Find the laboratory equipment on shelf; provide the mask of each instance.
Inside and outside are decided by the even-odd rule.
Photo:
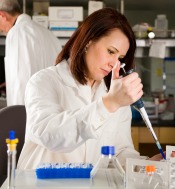
[[[16,161],[16,155],[17,151],[16,149],[18,141],[18,140],[15,136],[15,131],[10,131],[9,134],[9,138],[6,139],[7,147],[7,159],[8,157],[7,166],[7,189],[14,189],[15,187],[15,177]]]
[[[152,125],[150,121],[147,113],[145,109],[144,104],[142,100],[143,99],[141,99],[137,100],[134,104],[133,102],[132,106],[133,107],[138,111],[139,111],[147,127],[152,135],[159,150],[164,160],[165,159],[166,159],[165,155],[158,139],[153,129]],[[127,72],[126,72],[124,68],[125,64],[124,62],[122,65],[121,63],[121,68],[123,69],[124,75],[122,76],[126,76],[132,73],[133,71],[134,73],[134,69],[132,69]]]
[[[166,16],[167,15],[162,14],[161,15],[157,15],[157,18],[155,20],[155,30],[156,34],[155,32],[156,37],[158,37],[163,38],[168,37],[168,20]]]

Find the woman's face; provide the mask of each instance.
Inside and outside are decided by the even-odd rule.
[[[122,31],[118,29],[115,29],[108,34],[108,35],[103,37],[97,41],[96,42],[90,41],[88,45],[87,46],[87,51],[85,57],[89,73],[88,74],[88,80],[89,84],[91,84],[96,80],[101,80],[110,73],[115,64],[119,61],[119,58],[124,58],[129,48],[129,41],[128,39]]]

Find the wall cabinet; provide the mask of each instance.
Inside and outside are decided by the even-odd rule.
[[[139,127],[132,127],[131,130],[132,139],[134,144],[135,149],[138,151],[139,149]]]
[[[159,139],[161,143],[164,143],[167,144],[165,143],[169,144],[170,143],[175,144],[175,128],[169,127],[161,127],[159,130]]]
[[[142,128],[139,128],[139,143],[154,143],[154,140],[148,128],[146,127]],[[158,127],[154,127],[154,131],[157,137],[158,137],[159,133],[159,128]]]
[[[136,126],[132,126],[131,131],[131,133],[134,145],[136,150],[139,151],[140,151],[140,144],[154,144],[155,146],[155,142],[150,132],[147,128],[147,127],[140,126],[134,127]],[[175,127],[162,126],[160,127],[153,127],[153,128],[160,143],[160,144],[165,145],[169,144],[170,145],[175,145]]]

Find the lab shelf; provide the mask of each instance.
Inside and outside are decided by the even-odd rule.
[[[165,46],[168,47],[175,47],[175,39],[174,38],[172,39],[155,39],[151,40],[147,39],[136,39],[137,48],[138,47],[150,47],[150,46],[154,41],[159,42],[165,42]]]
[[[148,39],[136,39],[137,48],[138,47],[150,47],[151,43],[155,41],[158,42],[165,42],[165,46],[168,48],[173,47],[175,47],[175,40],[174,38],[172,39],[154,39],[151,41]],[[0,45],[5,45],[5,36],[0,35]],[[65,44],[68,40],[70,38],[65,38],[59,37],[60,40],[62,44]]]

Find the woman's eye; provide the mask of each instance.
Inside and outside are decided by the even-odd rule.
[[[114,51],[113,51],[109,49],[108,50],[109,54],[114,54]]]

